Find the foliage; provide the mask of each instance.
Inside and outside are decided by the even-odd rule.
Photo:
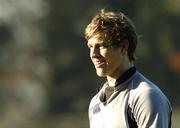
[[[70,113],[83,118],[87,114],[89,101],[96,92],[96,88],[102,85],[105,79],[97,77],[93,66],[89,58],[89,52],[86,46],[86,41],[84,38],[84,30],[86,26],[90,21],[93,16],[103,8],[122,11],[132,19],[140,36],[137,51],[137,56],[136,67],[159,86],[168,96],[174,107],[179,107],[180,103],[177,99],[179,99],[180,83],[179,74],[180,76],[180,47],[179,42],[180,24],[180,2],[177,0],[172,1],[156,0],[149,1],[145,0],[126,0],[122,1],[116,0],[111,1],[106,0],[92,1],[77,0],[73,1],[67,0],[60,1],[56,0],[0,0],[0,72],[0,100],[1,114],[0,119],[1,126],[8,127],[23,127],[30,123],[38,124],[44,121],[48,124],[48,120],[59,126],[63,126],[48,118],[57,119],[57,122],[62,119],[62,114]],[[64,126],[72,128],[66,123]],[[85,128],[88,124],[82,124]],[[73,123],[72,118],[68,121]],[[87,119],[83,121],[87,123]]]

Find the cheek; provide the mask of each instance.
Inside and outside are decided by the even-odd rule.
[[[89,54],[91,57],[92,53],[92,49],[89,48]]]
[[[114,67],[118,67],[116,66],[120,65],[121,61],[122,63],[121,59],[121,56],[116,53],[111,53],[113,54],[108,55],[107,59],[108,65],[112,67],[113,68]]]
[[[107,58],[109,55],[108,51],[105,49],[101,49],[100,51],[100,55],[105,58]]]
[[[114,60],[115,61],[112,55],[108,55],[105,57],[107,68],[112,68],[114,64]]]
[[[89,53],[89,57],[92,58],[92,53],[90,49]]]

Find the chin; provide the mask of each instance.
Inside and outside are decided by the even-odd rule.
[[[106,77],[106,75],[98,74],[96,74],[100,77]]]
[[[106,77],[106,73],[105,72],[100,70],[96,70],[97,75],[100,77]]]

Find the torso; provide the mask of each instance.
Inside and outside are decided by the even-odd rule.
[[[100,97],[103,91],[106,87],[107,86],[106,83],[100,91],[99,91],[97,95],[95,95],[91,101],[89,108],[89,112],[90,128],[129,128],[130,125],[128,121],[128,115],[127,110],[129,106],[133,108],[135,103],[132,102],[136,100],[138,100],[133,97],[138,97],[139,93],[142,93],[145,88],[145,90],[149,90],[153,89],[156,91],[160,92],[159,96],[163,98],[165,103],[167,99],[166,98],[159,89],[151,83],[147,84],[140,84],[143,82],[150,82],[145,80],[140,74],[136,72],[134,75],[121,85],[119,89],[114,92],[109,99],[103,102],[100,99]],[[142,91],[142,92],[139,91],[143,90]]]

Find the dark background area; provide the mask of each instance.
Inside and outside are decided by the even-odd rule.
[[[88,128],[88,118],[87,113],[90,100],[95,93],[97,88],[103,84],[106,78],[97,78],[95,70],[89,58],[89,52],[84,35],[84,30],[86,26],[90,21],[94,15],[102,9],[121,11],[127,15],[134,22],[137,31],[140,36],[137,51],[137,60],[135,63],[137,69],[159,86],[168,97],[172,104],[175,113],[173,116],[174,127],[179,127],[178,121],[180,116],[179,108],[180,106],[180,97],[179,93],[180,89],[180,40],[179,36],[180,32],[180,0],[158,0],[160,1],[153,0],[149,1],[145,0],[113,0],[95,0],[88,1],[84,0],[59,0],[0,0],[0,109],[0,128],[36,128],[44,127],[59,128]]]

